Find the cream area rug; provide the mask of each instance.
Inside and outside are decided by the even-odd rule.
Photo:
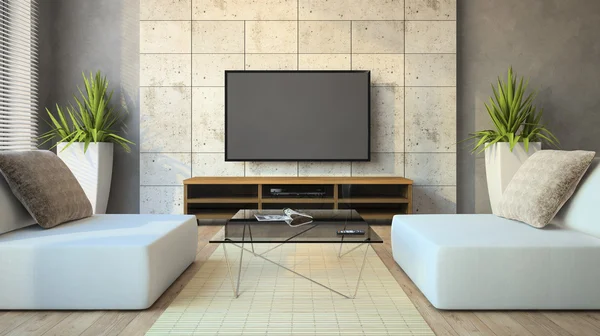
[[[223,248],[221,245],[199,270],[195,276],[149,330],[147,335],[435,335],[373,249],[367,245],[360,246],[348,244],[342,250],[343,257],[338,259],[340,244],[286,244],[278,247],[274,244],[254,244],[254,253],[262,253],[273,248],[263,256],[349,296],[354,294],[365,251],[367,256],[357,294],[354,299],[348,299],[245,251],[242,258],[239,297],[235,298]],[[228,243],[227,252],[235,287],[240,266],[241,249]],[[252,248],[246,243],[245,248]]]

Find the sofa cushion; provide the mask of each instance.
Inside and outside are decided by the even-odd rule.
[[[543,230],[539,230],[530,226],[524,225],[520,222],[499,217],[489,214],[438,215],[395,216],[394,223],[403,222],[405,226],[409,227],[428,239],[433,244],[441,248],[469,248],[473,247],[490,248],[513,248],[568,247],[574,246],[579,247],[592,246],[600,248],[600,240],[578,231],[566,229],[553,225],[549,225]]]
[[[195,216],[173,215],[96,215],[88,218],[70,222],[47,231],[36,225],[0,235],[0,310],[63,309],[75,310],[86,309],[100,310],[109,309],[144,309],[149,307],[196,258],[198,232]]]
[[[13,193],[40,226],[44,228],[51,228],[63,223],[91,216],[93,213],[91,204],[75,177],[63,161],[50,151],[28,151],[0,152],[0,171],[6,180]]]
[[[600,158],[595,158],[578,186],[573,195],[556,216],[552,223],[568,228],[573,229],[600,238],[600,222],[598,219],[598,210],[600,203]]]
[[[488,214],[475,215],[427,215],[395,216],[392,225],[391,240],[394,259],[436,308],[445,309],[600,309],[600,293],[597,289],[597,280],[600,276],[600,239],[581,232],[552,225],[540,230],[522,223]]]
[[[8,232],[28,226],[36,224],[35,220],[31,216],[23,206],[19,200],[15,197],[3,176],[0,173],[0,214],[2,214],[0,221],[0,234]]]
[[[503,193],[502,199],[498,205],[495,214],[506,218],[520,221],[538,228],[546,226],[553,218],[574,192],[577,185],[585,173],[594,157],[595,152],[587,151],[573,151],[543,150],[535,153],[525,161],[515,174]]]

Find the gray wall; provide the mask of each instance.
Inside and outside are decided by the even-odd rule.
[[[122,112],[128,112],[122,132],[133,141],[139,144],[139,0],[42,0],[40,4],[40,109],[57,103],[63,105],[72,100],[72,95],[76,90],[77,85],[82,85],[81,73],[100,70],[106,75],[114,91],[113,104],[117,104]],[[139,149],[134,145],[132,153],[126,153],[115,146],[114,170],[108,213],[139,213]],[[41,131],[46,129],[42,124]]]
[[[490,126],[483,103],[491,93],[490,83],[500,74],[504,74],[510,64],[520,74],[531,78],[530,86],[539,90],[538,105],[544,107],[545,121],[561,142],[563,149],[583,149],[600,151],[600,0],[458,0],[458,139],[466,138],[470,132]],[[475,158],[469,154],[469,148],[459,144],[458,157],[458,213],[490,212],[485,179],[484,161],[482,156]]]

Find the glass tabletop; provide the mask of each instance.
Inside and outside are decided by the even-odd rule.
[[[314,210],[309,209],[296,211],[313,216],[312,221],[286,223],[285,221],[259,222],[254,215],[283,215],[283,210],[240,210],[226,223],[223,230],[209,241],[212,243],[343,243],[383,243],[383,241],[364,219],[354,210]],[[364,235],[341,235],[336,232],[339,230],[364,230]]]

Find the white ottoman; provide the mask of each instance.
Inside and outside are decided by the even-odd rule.
[[[0,309],[11,310],[57,310],[62,309],[75,310],[88,309],[99,310],[114,309],[123,310],[148,308],[195,259],[197,246],[197,224],[194,216],[171,215],[97,215],[92,217],[45,230],[36,225],[0,235]]]

